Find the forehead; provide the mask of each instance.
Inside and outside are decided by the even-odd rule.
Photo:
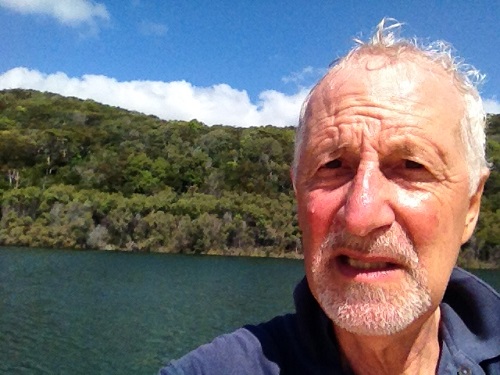
[[[418,118],[434,119],[439,125],[438,131],[443,131],[443,125],[450,130],[458,130],[458,126],[464,110],[462,100],[450,74],[436,64],[422,57],[414,55],[395,58],[382,55],[364,55],[358,57],[354,57],[342,66],[334,68],[316,87],[311,96],[305,112],[305,123],[310,130],[321,124],[333,124],[336,116],[348,114],[361,108],[369,109],[370,114],[390,122],[392,117],[395,121],[401,121],[401,116],[412,117],[412,121],[419,123]]]

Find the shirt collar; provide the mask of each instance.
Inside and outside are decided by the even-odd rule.
[[[459,268],[455,268],[453,272],[441,305],[441,335],[453,354],[460,353],[477,363],[500,356],[500,295],[490,286],[475,276]]]

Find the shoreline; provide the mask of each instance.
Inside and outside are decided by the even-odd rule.
[[[176,252],[154,251],[143,251],[131,249],[111,249],[69,248],[60,248],[37,246],[36,247],[21,245],[0,245],[0,247],[8,248],[41,249],[63,250],[72,251],[80,251],[78,252],[91,251],[114,252],[123,253],[156,254],[198,256],[210,256],[214,257],[218,256],[229,257],[269,258],[276,259],[282,259],[303,260],[303,254],[295,252],[276,252],[266,249],[259,249],[245,250],[241,249],[233,252],[229,251],[213,250],[209,250],[206,252]],[[490,262],[477,261],[469,262],[459,260],[455,266],[469,270],[500,270],[499,266]]]

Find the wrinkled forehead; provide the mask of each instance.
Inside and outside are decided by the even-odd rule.
[[[332,116],[347,102],[351,99],[362,96],[370,99],[372,103],[376,105],[392,107],[396,112],[400,107],[407,111],[409,106],[426,105],[426,111],[438,112],[443,111],[458,114],[460,119],[463,112],[463,102],[453,81],[453,76],[445,71],[441,66],[419,55],[408,53],[396,56],[381,54],[363,54],[359,56],[354,56],[336,66],[320,81],[311,94],[304,115],[305,123],[315,122],[324,117]]]

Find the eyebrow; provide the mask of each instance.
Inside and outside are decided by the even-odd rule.
[[[426,138],[418,137],[418,141],[414,140],[411,136],[404,134],[397,135],[384,141],[383,148],[389,150],[388,155],[398,153],[401,155],[408,156],[420,155],[420,154],[432,156],[432,160],[438,159],[443,164],[448,164],[448,159],[447,155],[439,145]]]

